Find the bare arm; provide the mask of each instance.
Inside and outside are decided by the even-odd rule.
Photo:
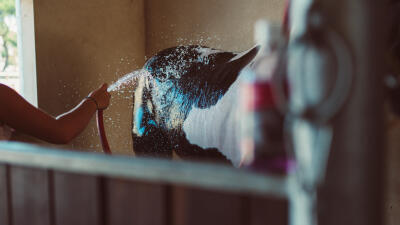
[[[92,100],[88,99],[84,100],[73,109],[55,118],[30,104],[17,93],[6,85],[0,84],[0,121],[3,122],[17,130],[33,136],[51,143],[62,144],[67,143],[79,134],[86,126],[97,109],[96,103]],[[97,102],[100,108],[106,108],[108,107],[110,95],[106,90],[108,85],[103,85],[102,87],[94,91],[89,95]]]

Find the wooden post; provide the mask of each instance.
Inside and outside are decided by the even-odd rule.
[[[322,1],[300,0],[295,2],[291,11],[293,31],[292,38],[296,39],[312,31],[305,28],[307,10],[304,6],[310,3],[318,4],[316,10],[322,17],[313,22],[322,22],[322,30],[331,29],[344,41],[351,55],[353,72],[349,73],[352,78],[352,86],[344,104],[336,114],[326,123],[332,130],[332,140],[324,179],[318,190],[316,197],[318,224],[328,225],[339,224],[366,225],[383,224],[383,202],[384,166],[383,111],[383,81],[385,50],[385,39],[386,25],[384,12],[386,1],[366,0],[326,0]],[[325,73],[315,74],[323,77],[314,77],[308,74],[303,76],[303,85],[299,84],[299,79],[293,77],[302,76],[289,68],[289,74],[293,82],[296,99],[292,104],[299,103],[313,104],[319,101],[323,101],[332,86],[326,85],[335,81],[338,77],[333,77],[336,73],[331,68],[327,68],[324,59],[318,61],[314,59],[311,67],[317,68],[313,72],[321,67],[330,72],[328,76],[324,77]],[[299,129],[293,128],[293,133],[298,134],[304,132]],[[289,62],[295,52],[289,51]],[[310,42],[318,48],[315,39]],[[308,90],[302,90],[305,82]],[[311,39],[315,38],[315,34],[311,33]],[[308,123],[307,118],[302,121]],[[306,63],[302,62],[291,62],[293,63]],[[298,138],[293,142],[299,142]]]
[[[347,104],[334,123],[335,134],[327,171],[326,181],[320,190],[319,199],[319,219],[322,224],[341,224],[364,225],[383,224],[384,170],[384,154],[385,156],[383,121],[383,80],[384,70],[383,66],[385,57],[385,28],[388,24],[385,20],[384,10],[386,1],[364,0],[340,0],[338,1],[325,1],[321,3],[334,27],[343,34],[352,48],[355,64],[354,82],[351,94]]]

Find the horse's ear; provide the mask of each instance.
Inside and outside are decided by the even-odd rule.
[[[217,76],[214,75],[207,79],[212,81],[212,82],[217,84],[218,88],[224,92],[221,93],[225,93],[238,77],[242,69],[251,63],[258,53],[260,48],[258,45],[252,48],[243,52],[237,53],[230,53],[231,58],[226,62],[222,63],[217,66],[218,68],[217,72],[214,73],[219,75]],[[216,99],[217,100],[220,98]]]
[[[241,70],[253,60],[257,54],[260,48],[258,45],[250,49],[240,53],[236,53],[238,54],[230,60],[229,64],[234,65],[235,68]]]

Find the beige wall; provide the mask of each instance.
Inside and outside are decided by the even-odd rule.
[[[165,48],[182,44],[201,44],[211,47],[234,51],[243,50],[250,47],[254,44],[253,39],[253,30],[254,22],[260,18],[264,18],[279,22],[283,16],[284,0],[206,0],[198,1],[176,0],[146,0],[146,34],[147,38],[146,51],[147,56],[151,56],[158,51]]]
[[[52,1],[36,0],[34,5],[35,15],[36,48],[37,58],[38,99],[39,107],[54,115],[65,112],[81,101],[90,91],[97,87],[103,82],[109,82],[114,81],[119,77],[143,65],[145,48],[144,29],[144,9],[143,0],[120,0],[116,1],[100,0],[62,0]],[[105,113],[109,141],[112,149],[121,152],[125,151],[132,152],[131,133],[131,109],[132,103],[127,94],[112,95],[112,104]],[[94,119],[87,128],[69,147],[80,149],[101,150]]]

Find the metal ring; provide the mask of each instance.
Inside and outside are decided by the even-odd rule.
[[[285,52],[282,53],[280,63],[278,64],[277,73],[274,82],[274,96],[278,104],[278,108],[284,113],[294,117],[298,117],[318,123],[327,123],[340,110],[347,98],[351,89],[354,71],[353,70],[353,58],[344,40],[332,29],[324,27],[325,34],[323,39],[324,49],[336,60],[337,76],[335,83],[332,90],[328,96],[317,104],[312,106],[307,106],[298,111],[286,101],[285,90],[284,86],[286,81],[286,61],[287,57]],[[316,46],[316,42],[304,37],[294,41],[292,49],[302,47],[301,54],[298,54],[299,58],[297,64],[299,64],[309,48],[321,49]],[[301,66],[301,70],[297,76],[304,76],[305,72],[304,66]],[[308,45],[309,47],[304,48],[303,45]]]

